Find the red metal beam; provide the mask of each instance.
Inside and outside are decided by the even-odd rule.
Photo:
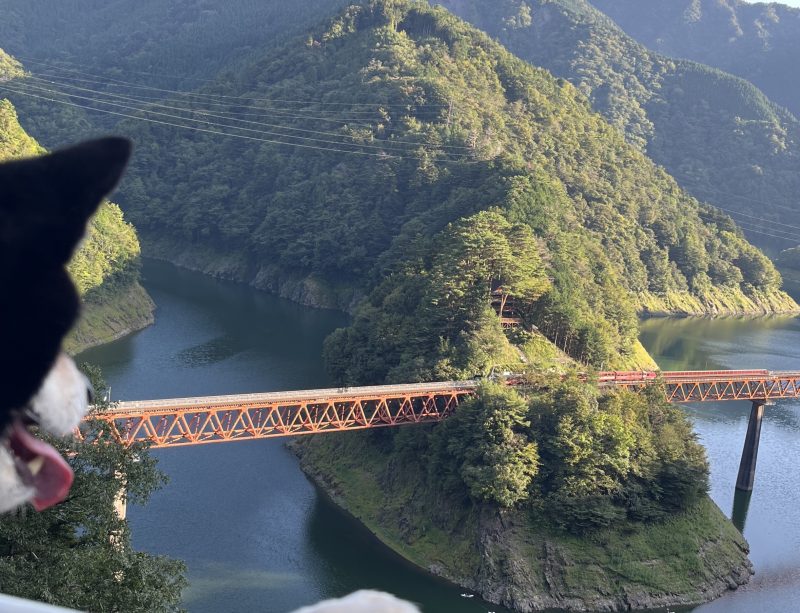
[[[478,380],[435,383],[317,390],[127,402],[119,403],[109,411],[93,416],[105,422],[115,438],[126,445],[141,441],[149,441],[153,447],[169,447],[364,429],[441,421],[450,415],[464,398],[473,395],[479,385]],[[687,371],[658,373],[651,371],[615,371],[598,373],[600,387],[640,390],[648,386],[663,384],[666,400],[677,403],[738,400],[772,400],[800,397],[800,372],[771,372],[763,370],[736,371]],[[508,384],[523,385],[518,379],[511,377]]]
[[[92,416],[105,422],[116,439],[127,445],[140,441],[149,441],[153,447],[170,447],[363,429],[435,422],[441,421],[452,413],[464,397],[473,395],[477,386],[475,382],[448,382],[423,385],[366,387],[349,390],[313,390],[296,392],[119,403],[109,411]]]

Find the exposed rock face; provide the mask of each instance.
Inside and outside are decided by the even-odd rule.
[[[240,252],[226,253],[206,245],[188,245],[163,237],[145,237],[143,240],[148,257],[165,260],[187,269],[205,273],[217,278],[245,283],[257,289],[268,291],[281,297],[312,308],[335,309],[351,313],[364,294],[358,289],[349,287],[336,287],[315,276],[300,277],[289,274],[272,264],[259,264],[249,261],[246,255]]]

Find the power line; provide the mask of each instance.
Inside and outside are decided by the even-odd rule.
[[[780,208],[796,213],[800,212],[800,205],[796,208],[756,199],[738,194],[712,189],[703,188],[697,191],[700,192],[710,193],[722,196],[726,196],[740,199],[755,203],[773,207]],[[721,206],[716,208],[722,208]]]
[[[191,113],[253,125],[314,134],[331,136],[356,140],[358,137],[352,135],[290,126],[237,118],[215,113],[202,109],[187,108],[160,103],[153,103],[141,100],[135,97],[113,93],[109,93],[73,85],[67,85],[66,87],[98,95],[120,99],[151,107],[156,107]],[[398,139],[391,139],[390,144],[405,144],[415,146],[434,146],[445,149],[472,150],[468,146],[423,143],[418,141],[409,141]],[[26,81],[19,81],[20,85],[46,91],[50,93],[61,93],[68,96],[79,97],[73,94],[55,89],[49,89],[30,85]],[[49,81],[34,78],[34,80],[49,83]],[[364,126],[372,128],[369,123]],[[99,102],[107,102],[100,100]]]
[[[343,142],[339,140],[331,140],[290,134],[226,124],[176,115],[105,100],[100,100],[90,97],[38,87],[28,84],[24,86],[50,94],[59,94],[74,98],[91,102],[95,104],[102,104],[164,117],[174,119],[207,125],[217,128],[225,129],[225,128],[277,137],[307,141],[314,143],[350,147],[357,147],[384,151],[388,148],[391,149],[392,141],[386,141],[386,145],[378,145]],[[18,89],[7,86],[4,86],[10,91],[18,93],[24,93]],[[468,154],[450,154],[468,158]],[[414,143],[419,146],[424,146],[420,143]],[[409,150],[402,150],[403,154]],[[307,132],[316,132],[307,129]]]
[[[766,232],[759,228],[746,225],[745,222],[740,222],[735,220],[731,220],[736,224],[737,227],[749,232],[760,234],[774,238],[796,243],[800,241],[797,236],[794,235],[784,236],[773,233]],[[720,219],[711,217],[701,212],[698,212],[698,216],[706,222],[719,223]]]
[[[754,219],[760,221],[764,222],[765,218],[762,216],[757,216],[716,205],[711,205],[718,209],[726,212],[732,215],[737,215]],[[800,230],[800,226],[794,226],[789,224],[781,223],[782,227],[791,229]]]
[[[311,104],[331,106],[375,106],[376,103],[336,102],[326,102],[311,100],[301,100],[257,98],[219,94],[204,94],[182,90],[175,90],[139,84],[111,77],[89,73],[71,68],[64,68],[36,60],[28,60],[33,63],[48,66],[53,69],[100,78],[127,86],[174,94],[231,99],[242,99],[252,101],[276,102],[294,104]],[[381,107],[400,107],[415,106],[423,108],[448,108],[448,104],[388,104],[377,103]],[[22,55],[16,58],[25,59]]]
[[[100,109],[67,101],[49,98],[26,92],[17,92],[8,88],[6,84],[0,82],[0,88],[22,95],[55,103],[84,109],[141,121],[200,132],[259,142],[298,147],[328,152],[341,153],[400,160],[408,159],[425,160],[416,156],[402,156],[385,153],[375,153],[322,147],[299,143],[293,143],[238,134],[232,134],[220,131],[189,126],[162,121],[144,117],[117,112],[106,109]],[[452,163],[461,160],[426,160],[428,161],[444,163]],[[475,161],[465,163],[479,163]]]
[[[222,101],[213,99],[209,100],[202,99],[213,94],[198,94],[193,92],[175,91],[172,96],[180,96],[186,98],[185,102],[194,104],[199,103],[226,107],[239,106],[246,108],[264,108],[264,110],[288,113],[300,113],[305,109],[297,107],[276,106],[274,102],[268,99],[260,99],[244,97],[236,99],[243,102],[235,102],[231,100]],[[120,85],[94,79],[87,79],[42,73],[28,73],[27,78],[48,81],[54,84],[64,85],[63,81],[86,83],[98,85],[138,89],[151,89],[147,86]],[[357,114],[357,117],[343,117],[349,121],[363,121],[367,118],[375,115],[378,110],[384,106],[379,103],[374,103],[372,110],[358,110],[346,109],[347,114]],[[344,109],[314,109],[313,113],[322,114],[326,113],[340,117]],[[162,95],[156,96],[147,96],[143,94],[136,94],[140,98],[149,98],[153,100],[164,100],[170,97]],[[251,107],[250,102],[266,102],[270,104],[265,107]],[[310,100],[302,106],[308,108],[318,103]],[[201,98],[201,100],[194,100],[190,97]],[[416,105],[408,104],[404,108]]]

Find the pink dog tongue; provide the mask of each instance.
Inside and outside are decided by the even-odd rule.
[[[61,501],[66,497],[73,482],[73,471],[59,453],[50,445],[36,438],[30,434],[25,426],[18,422],[13,425],[9,441],[11,447],[17,456],[24,462],[28,464],[40,458],[42,463],[41,468],[35,473],[31,484],[35,490],[35,495],[32,501],[33,506],[37,511],[41,511]]]

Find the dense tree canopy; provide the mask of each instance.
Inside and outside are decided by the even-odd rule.
[[[800,81],[788,77],[796,72],[797,63],[800,58],[800,24],[798,9],[784,3],[770,2],[751,3],[738,0],[591,0],[592,4],[615,20],[629,35],[648,47],[669,56],[694,60],[735,74],[755,84],[777,103],[786,107],[796,116],[800,116]]]
[[[584,0],[441,0],[441,4],[495,37],[514,54],[571,82],[590,99],[593,108],[626,134],[626,138],[660,164],[692,195],[731,212],[753,242],[776,249],[791,247],[791,241],[781,238],[790,233],[776,231],[775,222],[784,219],[787,211],[797,211],[795,194],[800,190],[800,124],[794,116],[772,102],[751,83],[714,68],[684,60],[671,59],[652,52],[625,34],[618,26]],[[695,6],[724,13],[733,2],[653,0],[624,2],[614,0],[594,3],[602,8],[613,5],[613,15],[642,11],[659,25],[664,25],[654,4],[678,16]],[[793,90],[795,79],[786,79],[797,59],[784,61],[779,78],[784,95]],[[705,26],[685,26],[706,46]],[[723,69],[744,65],[731,55]],[[738,3],[737,11],[761,11],[744,3]],[[794,26],[769,24],[766,29]],[[762,34],[750,33],[764,45]]]

